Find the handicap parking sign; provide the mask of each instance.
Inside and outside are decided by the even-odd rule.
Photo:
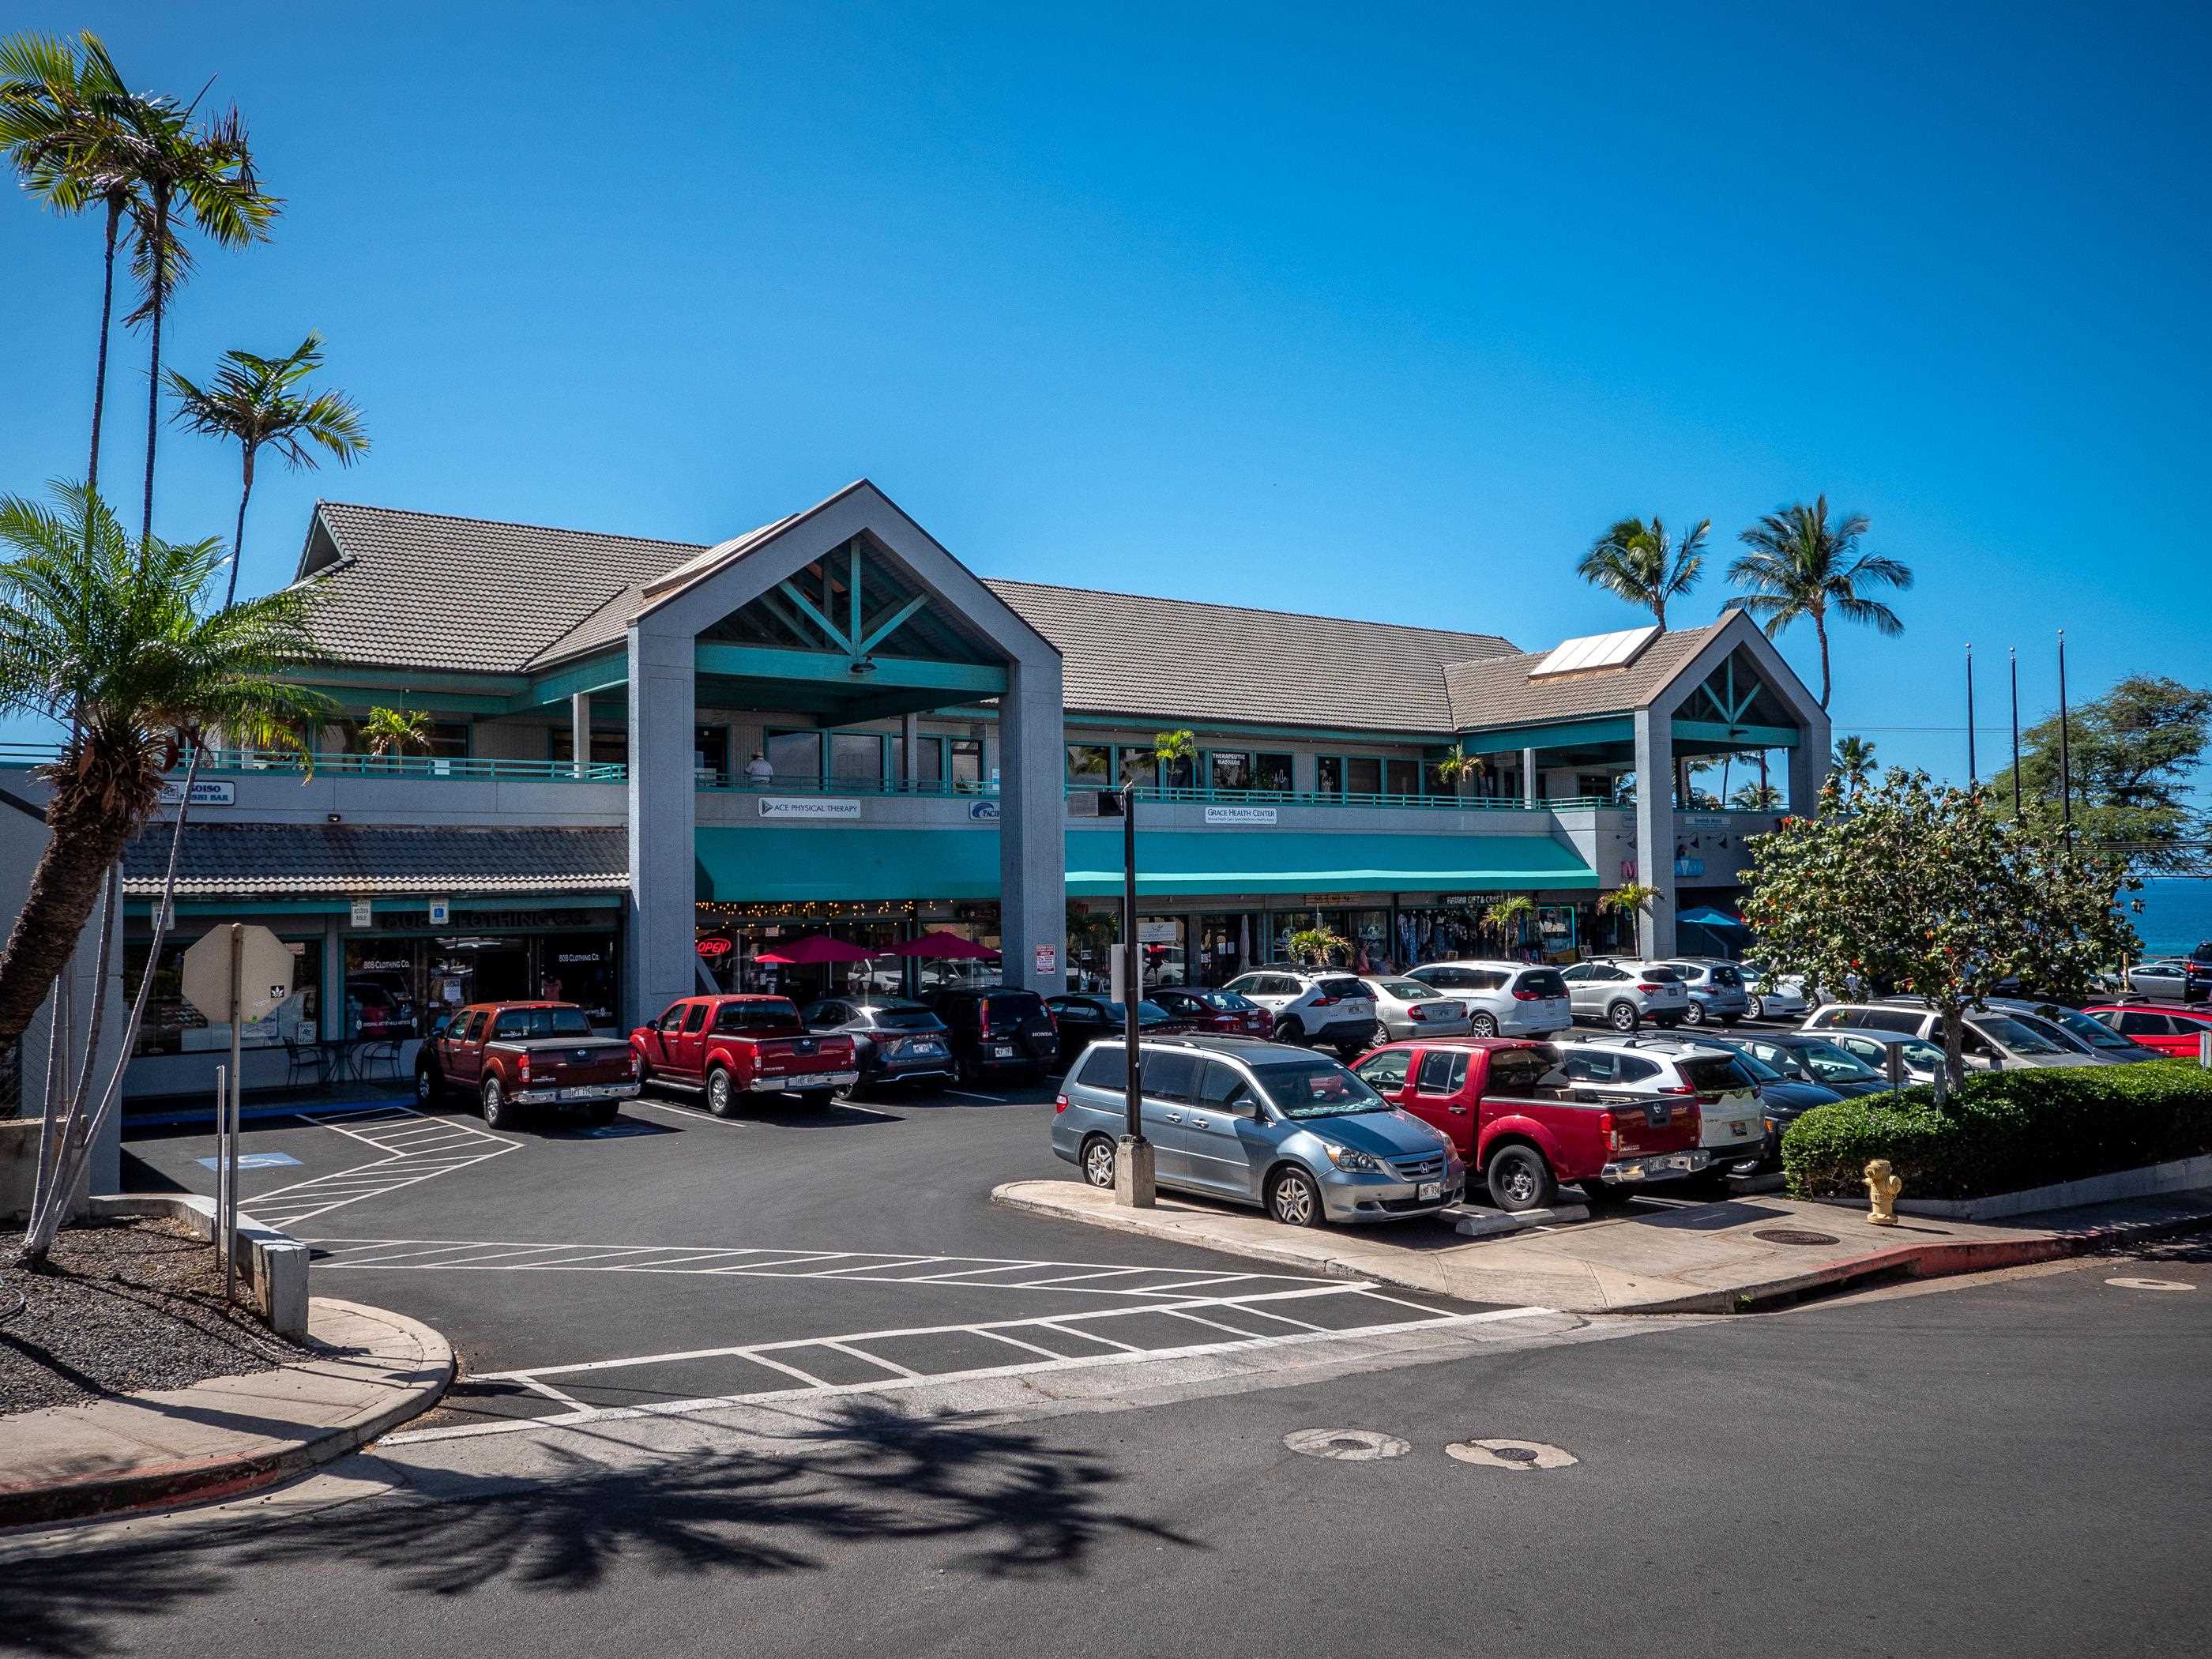
[[[272,1152],[240,1153],[235,1161],[235,1166],[240,1170],[296,1166],[300,1160],[288,1154]],[[220,1156],[199,1158],[198,1162],[203,1166],[213,1170],[220,1169],[222,1161]]]

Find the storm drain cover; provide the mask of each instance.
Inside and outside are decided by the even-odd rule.
[[[1501,1438],[1492,1438],[1451,1443],[1445,1448],[1449,1455],[1462,1462],[1480,1466],[1514,1470],[1547,1469],[1573,1466],[1578,1460],[1561,1448],[1546,1443]]]
[[[1403,1439],[1363,1429],[1316,1429],[1299,1430],[1284,1437],[1286,1448],[1301,1455],[1339,1461],[1369,1461],[1401,1456],[1410,1451],[1410,1444]]]
[[[1752,1237],[1762,1241],[1777,1244],[1808,1247],[1834,1245],[1840,1242],[1837,1237],[1808,1230],[1778,1227],[1756,1230]]]
[[[2187,1282],[2142,1278],[2118,1277],[2108,1279],[2105,1282],[2109,1286],[2145,1291],[2185,1291],[2195,1289],[2194,1285]]]

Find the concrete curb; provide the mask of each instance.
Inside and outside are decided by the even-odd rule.
[[[1380,1277],[1366,1267],[1353,1267],[1321,1250],[1307,1251],[1239,1242],[1233,1249],[1206,1238],[1191,1238],[1193,1246],[1351,1279],[1372,1279]],[[1012,1182],[994,1188],[989,1201],[1003,1207],[1084,1226],[1097,1227],[1152,1238],[1162,1237],[1164,1230],[1156,1223],[1141,1223],[1110,1211],[1098,1216],[1083,1215],[1009,1191]],[[1432,1285],[1411,1280],[1395,1281],[1403,1288],[1431,1290]],[[1167,1231],[1171,1236],[1182,1231],[1171,1224]],[[1149,1212],[1156,1217],[1163,1213],[1156,1209]]]
[[[329,1382],[336,1367],[368,1366],[384,1374],[353,1379],[355,1399],[337,1401],[326,1422],[290,1425],[288,1434],[237,1435],[238,1447],[198,1454],[167,1452],[143,1437],[144,1456],[130,1467],[26,1480],[13,1469],[0,1469],[0,1528],[43,1526],[127,1510],[228,1498],[291,1477],[353,1451],[427,1411],[441,1398],[454,1376],[453,1352],[441,1333],[404,1316],[358,1304],[318,1297],[310,1304],[310,1335],[320,1340],[324,1333],[359,1334],[365,1326],[383,1326],[388,1334],[368,1350],[359,1346],[264,1373],[213,1379],[194,1387],[53,1408],[4,1420],[9,1429],[44,1418],[58,1424],[69,1416],[90,1427],[106,1407],[136,1407],[156,1417],[196,1403],[209,1411],[239,1403],[234,1396],[269,1398],[283,1394],[286,1381]]]

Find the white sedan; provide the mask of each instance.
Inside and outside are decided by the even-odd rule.
[[[1432,987],[1413,979],[1375,976],[1363,980],[1374,994],[1376,1015],[1391,1041],[1423,1037],[1465,1036],[1470,1030],[1470,1015],[1465,1002],[1443,996]]]
[[[1755,1019],[1770,1018],[1793,1018],[1803,1017],[1813,1005],[1802,976],[1782,974],[1769,980],[1767,969],[1757,962],[1747,961],[1738,964],[1748,994],[1747,1017]]]

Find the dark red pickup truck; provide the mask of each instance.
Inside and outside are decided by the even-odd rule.
[[[1698,1103],[1585,1085],[1569,1077],[1558,1048],[1526,1040],[1470,1038],[1390,1043],[1359,1059],[1352,1069],[1386,1099],[1449,1136],[1501,1210],[1516,1212],[1547,1206],[1561,1182],[1578,1182],[1593,1200],[1621,1200],[1648,1184],[1683,1176],[1709,1166],[1711,1156],[1699,1150],[1701,1119]]]
[[[737,994],[688,998],[672,1004],[654,1023],[635,1029],[629,1041],[646,1082],[703,1094],[709,1109],[720,1117],[732,1115],[738,1096],[744,1093],[794,1095],[811,1105],[826,1103],[837,1088],[851,1087],[859,1081],[858,1055],[853,1038],[844,1033],[810,1033],[793,1000],[781,996]]]
[[[622,1038],[594,1036],[585,1012],[575,1005],[546,1000],[471,1005],[460,1008],[422,1044],[415,1068],[417,1103],[433,1106],[449,1088],[474,1093],[488,1128],[513,1127],[524,1113],[541,1106],[583,1110],[595,1124],[612,1122],[622,1102],[640,1093],[636,1060]]]

